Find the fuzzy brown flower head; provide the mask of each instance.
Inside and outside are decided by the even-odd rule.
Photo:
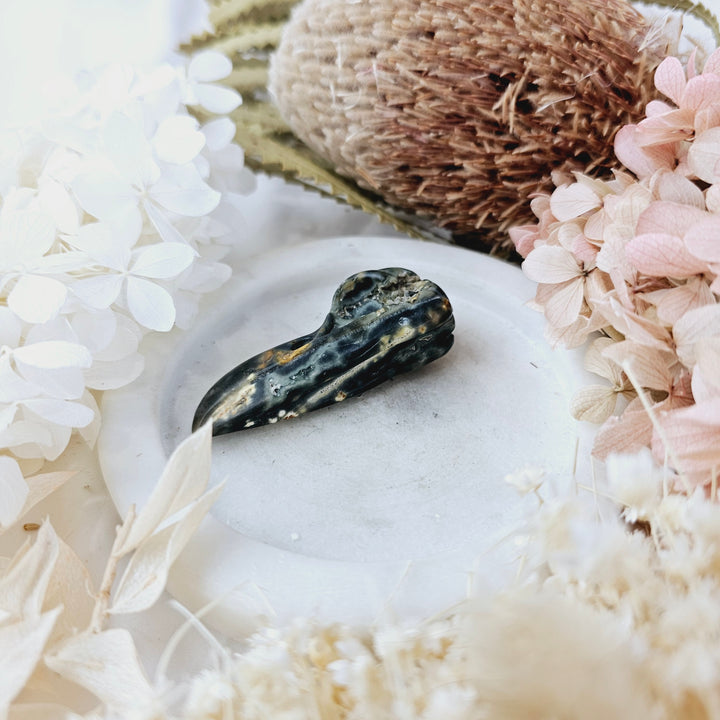
[[[280,110],[295,133],[341,172],[396,206],[426,218],[484,248],[506,243],[506,228],[533,219],[528,200],[530,193],[552,190],[551,170],[600,173],[618,165],[613,154],[613,140],[618,127],[640,120],[648,100],[655,95],[652,72],[667,51],[666,41],[651,42],[647,22],[623,0],[307,0],[297,7],[285,31],[271,68],[271,88]]]

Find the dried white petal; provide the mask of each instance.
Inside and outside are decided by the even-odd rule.
[[[151,190],[151,197],[164,208],[183,216],[197,217],[210,213],[218,204],[222,195],[205,183],[194,166],[190,165],[168,166],[161,177],[153,186]]]
[[[25,275],[20,277],[7,298],[8,307],[20,318],[25,322],[42,324],[49,321],[57,315],[65,301],[67,290],[65,285],[58,280],[38,275]]]
[[[26,503],[29,493],[29,488],[16,461],[12,458],[5,456],[0,456],[0,533],[15,523],[21,515]]]
[[[93,411],[81,403],[71,401],[46,398],[35,398],[24,401],[23,405],[41,418],[55,424],[68,427],[83,427],[92,422],[94,415]]]
[[[12,701],[24,687],[40,659],[45,646],[61,608],[56,608],[46,613],[31,617],[13,624],[0,627],[0,716],[5,716]]]
[[[59,542],[54,530],[49,522],[44,522],[34,540],[28,540],[15,554],[5,575],[0,581],[0,608],[16,618],[36,618],[40,615],[44,602],[46,590],[59,552]]]
[[[198,122],[189,115],[177,115],[165,119],[160,124],[153,139],[153,145],[158,156],[162,161],[178,164],[184,164],[192,161],[205,145],[205,135],[198,130]]]
[[[125,541],[118,549],[118,555],[122,556],[134,549],[154,532],[162,522],[201,496],[207,486],[210,474],[211,452],[211,424],[206,424],[188,437],[176,448],[168,460],[161,477],[144,507],[138,514]]]
[[[153,691],[140,664],[132,637],[126,629],[116,628],[99,633],[85,632],[68,640],[52,654],[45,655],[45,661],[48,666],[63,677],[74,682],[90,691],[111,710],[127,716],[131,711],[136,711],[153,700]]]
[[[44,608],[62,607],[63,611],[58,620],[48,641],[48,647],[50,650],[55,643],[68,638],[89,627],[96,599],[92,594],[93,585],[86,565],[66,543],[58,538],[58,555],[45,594]]]
[[[242,99],[239,93],[231,88],[215,85],[200,83],[194,87],[195,95],[200,105],[212,113],[221,114],[226,114],[231,112],[237,108],[242,103]]]
[[[203,82],[210,82],[219,80],[229,75],[232,70],[232,64],[228,57],[215,51],[208,50],[196,53],[192,58],[188,67],[188,76],[193,80]]]
[[[166,242],[143,247],[139,250],[131,267],[131,273],[153,279],[167,279],[175,277],[180,274],[190,266],[197,255],[195,251],[186,244]]]
[[[33,210],[18,210],[14,212],[0,212],[0,267],[6,270],[15,269],[19,266],[26,267],[32,267],[35,261],[49,251],[55,238],[55,228],[53,222],[46,214]]]
[[[40,368],[76,367],[83,368],[89,367],[93,359],[85,346],[74,343],[63,341],[46,341],[29,344],[15,349],[13,353],[16,359],[25,364]]]
[[[149,329],[163,332],[171,330],[175,320],[175,309],[173,299],[169,292],[153,282],[137,277],[129,276],[127,280],[127,299],[128,307],[134,318],[139,324]]]
[[[164,590],[170,568],[199,526],[201,522],[223,489],[222,484],[212,488],[190,505],[179,520],[155,533],[141,543],[132,556],[116,591],[110,613],[121,614],[139,612],[152,606]]]

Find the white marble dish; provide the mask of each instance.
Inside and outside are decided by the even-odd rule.
[[[213,440],[213,482],[229,478],[222,497],[173,568],[168,589],[194,610],[214,601],[213,623],[230,633],[244,632],[260,604],[266,603],[281,624],[296,616],[312,616],[324,621],[370,622],[384,611],[415,616],[436,613],[464,596],[469,571],[483,571],[485,554],[522,521],[522,504],[516,492],[502,477],[528,464],[544,466],[550,474],[570,479],[576,458],[578,429],[567,408],[582,373],[577,354],[551,350],[542,335],[543,318],[525,305],[535,289],[518,268],[475,252],[440,244],[392,238],[349,237],[315,242],[271,252],[236,270],[229,284],[208,302],[192,330],[147,338],[145,374],[128,388],[105,394],[99,453],[104,477],[120,513],[146,500],[170,452],[189,433],[193,414],[202,394],[226,371],[258,352],[317,328],[328,311],[334,289],[348,276],[360,270],[404,266],[439,284],[452,302],[456,321],[455,344],[446,357],[355,398],[288,422],[222,436]]]

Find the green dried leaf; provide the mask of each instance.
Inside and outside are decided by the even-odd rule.
[[[243,53],[277,47],[286,20],[281,20],[274,22],[249,25],[239,24],[232,33],[215,38],[209,39],[203,43],[203,49],[213,50],[224,54],[230,57],[237,53]]]
[[[210,9],[209,21],[216,30],[216,34],[221,33],[227,26],[242,23],[264,23],[283,19],[288,17],[293,6],[297,4],[299,0],[227,0]]]
[[[266,134],[262,132],[261,126],[246,125],[237,121],[236,141],[245,149],[247,165],[253,169],[263,171],[269,174],[281,176],[288,181],[298,183],[325,196],[347,204],[377,217],[383,222],[389,224],[412,237],[423,238],[428,237],[419,228],[397,217],[383,204],[362,190],[353,182],[341,177],[320,158],[289,134],[285,135]]]

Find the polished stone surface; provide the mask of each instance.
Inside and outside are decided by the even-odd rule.
[[[400,374],[417,369],[445,355],[453,344],[454,320],[450,301],[438,285],[405,268],[386,268],[355,273],[343,282],[333,296],[330,311],[319,329],[255,355],[226,374],[211,387],[198,406],[193,421],[193,430],[210,420],[213,424],[213,436],[295,418],[308,412],[354,397]]]

